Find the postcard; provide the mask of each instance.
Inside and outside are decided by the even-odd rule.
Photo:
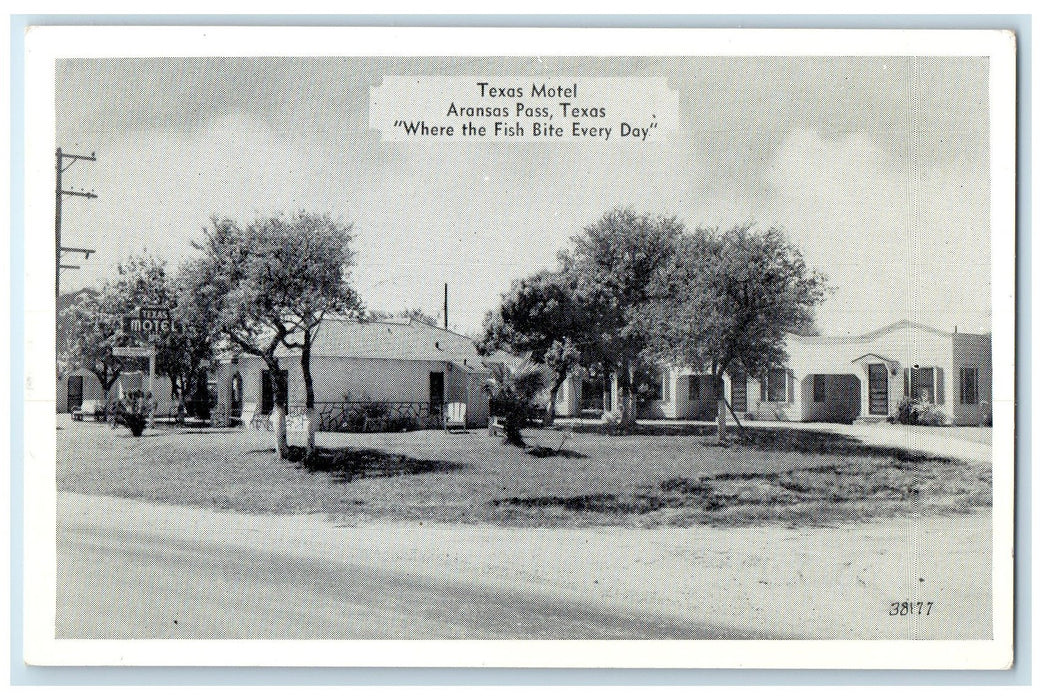
[[[1015,35],[992,31],[174,27],[33,27],[26,38],[25,307],[25,651],[27,664],[705,668],[1009,668],[1013,657]]]

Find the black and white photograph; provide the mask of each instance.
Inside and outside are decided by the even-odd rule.
[[[1014,215],[1014,35],[1001,32],[175,28],[40,27],[27,35],[26,248],[26,647],[29,664],[664,666],[1004,668],[1012,662]],[[419,646],[366,646],[371,639]]]

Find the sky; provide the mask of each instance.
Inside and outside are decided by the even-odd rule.
[[[97,162],[76,162],[64,175],[64,187],[94,191],[98,199],[67,197],[63,205],[63,244],[98,249],[80,269],[62,271],[62,292],[90,286],[113,274],[116,261],[145,250],[175,265],[189,256],[212,215],[242,220],[301,209],[328,213],[353,226],[357,259],[351,278],[368,306],[391,311],[420,306],[440,318],[444,283],[449,283],[449,326],[472,333],[514,279],[553,265],[570,238],[614,206],[679,216],[686,225],[728,227],[749,221],[782,227],[833,289],[817,313],[819,330],[828,335],[860,333],[905,318],[947,330],[989,332],[991,325],[987,58],[876,58],[459,58],[332,58],[62,59],[56,69],[57,145],[72,153],[97,153]],[[679,130],[656,143],[394,143],[368,127],[369,90],[388,75],[529,76],[537,80],[566,76],[664,76],[679,95]]]

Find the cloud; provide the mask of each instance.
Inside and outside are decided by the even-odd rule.
[[[945,159],[914,171],[916,164],[891,143],[884,145],[861,133],[829,139],[812,130],[796,130],[787,135],[768,167],[767,176],[772,191],[760,205],[758,219],[783,225],[803,250],[810,263],[827,274],[836,291],[820,310],[819,319],[826,329],[838,332],[855,332],[905,317],[944,328],[958,324],[967,329],[990,323],[990,236],[988,218],[988,163],[976,160]]]

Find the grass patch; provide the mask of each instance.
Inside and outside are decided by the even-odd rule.
[[[506,445],[482,431],[454,434],[436,431],[372,434],[319,434],[320,453],[307,465],[279,460],[271,448],[271,433],[157,429],[138,439],[102,424],[64,423],[58,435],[58,489],[254,513],[324,513],[347,522],[371,517],[449,522],[487,522],[541,526],[743,524],[766,523],[818,524],[912,512],[949,514],[991,505],[991,465],[936,458],[899,449],[870,447],[846,436],[781,428],[753,428],[727,446],[717,446],[710,427],[693,426],[641,426],[638,434],[616,436],[585,427],[568,438],[568,449],[556,452],[561,433],[550,430],[526,430],[527,452]]]

